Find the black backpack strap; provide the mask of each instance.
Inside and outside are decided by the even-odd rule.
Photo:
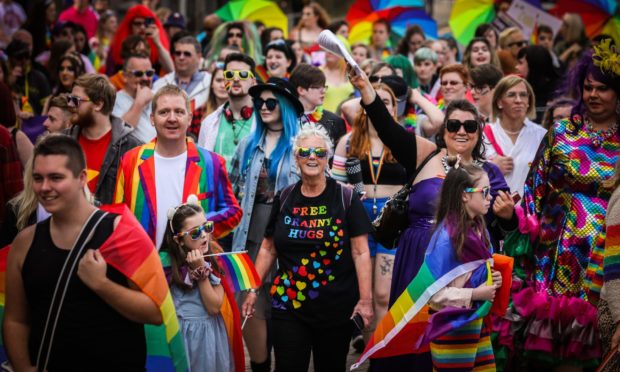
[[[341,193],[341,199],[344,211],[346,212],[349,208],[352,202],[353,194],[353,190],[340,184],[337,185],[340,187]]]
[[[280,212],[281,212],[286,201],[290,195],[290,194],[296,185],[297,183],[286,186],[284,189],[283,188],[280,192]]]
[[[406,185],[410,188],[418,174],[430,160],[442,150],[441,148],[437,148],[437,149],[427,156],[423,161],[416,169],[415,171],[410,178]]]

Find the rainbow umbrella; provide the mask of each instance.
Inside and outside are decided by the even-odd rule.
[[[616,43],[620,43],[620,15],[618,12],[618,3],[614,0],[574,0],[570,1],[558,1],[555,6],[549,12],[559,18],[568,13],[578,13],[581,17],[585,26],[588,37],[592,37],[602,33],[609,34],[615,39]]]
[[[263,22],[266,27],[278,27],[283,30],[286,38],[288,31],[288,20],[286,16],[275,2],[264,0],[231,0],[214,13],[225,22],[238,20],[259,21]]]
[[[404,7],[424,7],[425,3],[424,0],[356,0],[354,4],[350,8],[346,16],[347,21],[351,27],[363,20],[372,13],[378,11],[393,7],[403,6]]]
[[[368,43],[372,32],[372,23],[379,19],[385,19],[389,21],[391,25],[393,33],[401,37],[404,35],[408,26],[416,24],[422,28],[426,35],[433,38],[437,37],[437,26],[435,21],[426,13],[424,9],[419,8],[397,6],[369,13],[363,18],[354,23],[350,30],[349,41],[351,43],[361,42]]]
[[[455,0],[449,20],[449,25],[456,40],[463,45],[467,45],[474,36],[475,30],[481,23],[489,23],[493,21],[496,15],[495,8],[496,1],[492,0]],[[528,3],[541,9],[540,0],[524,0]]]

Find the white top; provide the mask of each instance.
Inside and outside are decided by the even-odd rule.
[[[510,188],[511,192],[517,192],[523,197],[523,187],[532,162],[536,154],[542,140],[547,133],[546,129],[528,119],[526,119],[514,145],[498,121],[490,125],[497,144],[502,150],[505,156],[509,156],[513,158],[514,167],[512,172],[505,175],[506,182]],[[495,158],[498,154],[488,140],[484,135],[486,157],[488,160]]]
[[[156,135],[156,131],[150,120],[151,110],[151,106],[149,103],[142,112],[138,124],[133,130],[133,134],[144,143],[150,142]],[[112,115],[120,118],[127,113],[133,104],[134,100],[128,93],[122,90],[118,92],[117,91],[115,103],[112,113]]]
[[[176,207],[182,203],[184,181],[187,158],[187,151],[181,154],[170,158],[163,157],[154,152],[155,162],[155,178],[157,215],[156,238],[156,246],[159,251],[168,222],[167,215],[169,208]]]

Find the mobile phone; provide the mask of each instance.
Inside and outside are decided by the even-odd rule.
[[[146,27],[148,27],[153,24],[154,24],[155,21],[153,17],[147,17],[146,19],[145,17],[145,22],[144,22]]]
[[[516,192],[514,192],[511,196],[514,203],[516,204],[521,200],[521,196]]]
[[[355,325],[358,329],[358,330],[363,331],[364,327],[365,329],[364,322],[364,321],[362,317],[359,313],[355,313],[354,317],[351,319]]]

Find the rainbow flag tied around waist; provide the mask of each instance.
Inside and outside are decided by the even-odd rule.
[[[446,229],[438,229],[431,240],[424,262],[418,273],[392,306],[376,328],[359,360],[351,366],[352,371],[369,358],[381,358],[406,354],[427,352],[431,341],[445,334],[486,316],[491,308],[491,301],[475,302],[470,309],[447,307],[429,316],[429,302],[431,297],[461,275],[471,272],[470,284],[474,288],[483,283],[492,286],[492,275],[491,271],[492,261],[490,253],[488,258],[482,258],[463,263],[457,260]]]

